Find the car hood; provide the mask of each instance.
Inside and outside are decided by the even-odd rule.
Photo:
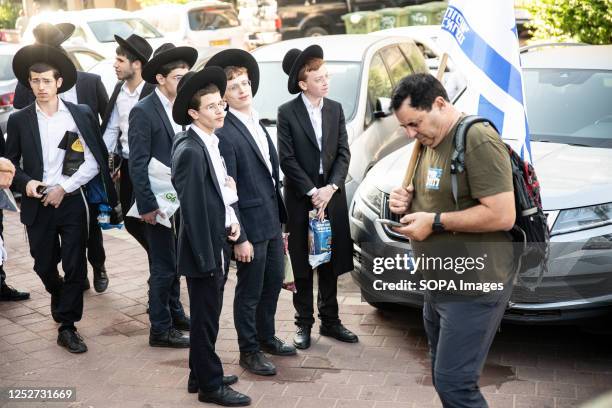
[[[583,147],[554,143],[531,142],[535,170],[541,185],[541,193],[544,209],[549,211],[567,208],[573,208],[612,202],[612,149]],[[373,182],[382,191],[388,193],[400,184],[403,179],[413,147],[412,143],[383,158],[369,173],[364,182]],[[516,141],[506,141],[511,145],[516,148]]]

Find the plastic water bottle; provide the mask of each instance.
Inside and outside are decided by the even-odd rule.
[[[102,229],[108,229],[112,228],[111,224],[110,223],[110,214],[111,210],[112,210],[110,206],[106,204],[99,204],[98,208],[99,212],[97,219],[99,224]]]

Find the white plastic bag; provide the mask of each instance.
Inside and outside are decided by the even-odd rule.
[[[160,162],[156,159],[152,158],[149,163],[148,170],[151,190],[155,196],[159,209],[164,214],[164,218],[157,214],[156,219],[157,223],[165,226],[171,228],[170,218],[177,210],[180,206],[177,194],[171,182],[171,169]],[[141,218],[135,202],[126,215],[137,218]]]

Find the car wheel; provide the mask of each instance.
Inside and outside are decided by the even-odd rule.
[[[321,27],[315,26],[316,27],[311,27],[305,30],[304,35],[305,37],[322,36],[330,34],[327,30]]]

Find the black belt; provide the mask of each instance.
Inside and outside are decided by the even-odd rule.
[[[69,197],[79,195],[81,195],[81,188],[79,188],[73,191],[74,192],[66,193],[64,195],[64,197]]]

